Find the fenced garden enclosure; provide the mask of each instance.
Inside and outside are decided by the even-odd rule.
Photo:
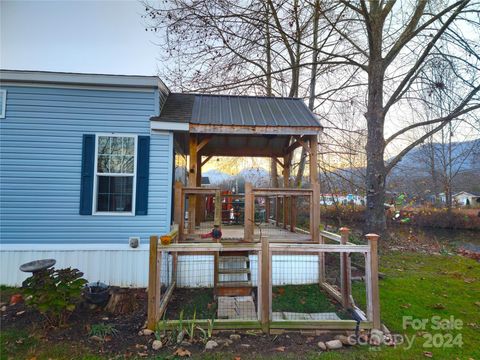
[[[152,236],[150,240],[150,254],[148,322],[148,328],[176,329],[180,324],[194,323],[199,326],[211,327],[216,330],[227,329],[261,329],[267,333],[271,329],[347,329],[380,327],[378,290],[377,235],[367,235],[368,245],[356,245],[348,242],[349,230],[342,227],[340,235],[319,230],[319,241],[313,241],[313,229],[300,229],[293,225],[296,209],[292,210],[303,196],[308,206],[309,223],[313,212],[312,189],[255,189],[247,182],[244,193],[235,197],[242,200],[243,224],[223,215],[226,211],[230,213],[228,196],[221,193],[220,189],[183,187],[177,183],[175,217],[176,223],[171,233],[160,237]],[[365,265],[366,309],[365,313],[358,307],[351,291],[351,271],[350,258],[353,254],[364,259]],[[205,197],[205,217],[195,224],[190,210],[185,211],[185,206],[193,196]],[[210,205],[214,217],[209,219],[208,209]],[[220,229],[221,235],[216,235],[213,229]]]

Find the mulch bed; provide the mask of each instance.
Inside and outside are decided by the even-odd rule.
[[[167,346],[158,351],[152,350],[151,345],[155,339],[154,335],[145,336],[137,334],[145,325],[147,310],[147,294],[145,289],[128,289],[135,301],[135,308],[128,313],[115,316],[98,307],[93,309],[86,303],[80,304],[69,319],[67,327],[57,328],[48,327],[42,315],[30,308],[26,307],[23,302],[13,305],[6,305],[6,311],[1,313],[2,331],[15,330],[22,330],[35,335],[42,343],[59,344],[67,344],[73,348],[87,349],[92,353],[100,354],[108,358],[120,356],[128,358],[133,357],[144,357],[164,355],[171,355],[180,347],[189,351],[194,356],[205,352],[205,345],[200,342],[191,344],[184,342],[179,345]],[[288,333],[267,336],[259,332],[251,332],[236,332],[241,334],[241,339],[233,341],[227,340],[232,332],[223,332],[215,335],[214,339],[220,345],[213,351],[219,351],[223,354],[231,354],[233,358],[239,355],[242,359],[249,358],[255,358],[257,354],[274,356],[279,353],[295,353],[297,357],[313,351],[318,351],[317,342],[333,339],[335,333],[329,332],[311,333]],[[117,331],[116,335],[109,337],[104,341],[92,340],[89,334],[91,325],[103,323],[113,326]]]

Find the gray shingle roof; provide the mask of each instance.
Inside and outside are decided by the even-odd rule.
[[[318,120],[301,99],[294,98],[243,96],[190,94],[171,93],[168,97],[159,117],[151,117],[152,120],[171,122],[183,122],[202,125],[210,125],[267,126],[306,127],[320,127]]]

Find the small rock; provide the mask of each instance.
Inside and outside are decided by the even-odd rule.
[[[6,312],[7,308],[4,304],[0,309],[1,312]]]
[[[327,349],[327,348],[324,342],[320,341],[317,344],[318,348],[322,351],[326,351]]]
[[[249,344],[241,344],[240,346],[244,347],[245,348],[250,348],[251,345]]]
[[[14,315],[18,316],[22,315],[26,312],[24,311],[20,311],[18,312]]]
[[[218,343],[216,341],[210,340],[206,343],[205,348],[205,350],[211,350],[217,347],[218,347]]]
[[[139,331],[138,335],[143,336],[149,336],[155,333],[153,332],[155,331],[153,331],[149,329],[144,329],[140,331]]]
[[[101,337],[94,335],[95,336],[91,336],[90,339],[98,342],[103,342],[103,339]]]
[[[152,343],[152,349],[154,350],[158,350],[162,348],[163,344],[160,340],[154,340]]]
[[[109,317],[102,317],[103,322],[104,321],[108,321],[109,319]]]
[[[229,339],[233,341],[240,340],[241,338],[242,337],[238,334],[231,334],[229,337]]]
[[[338,335],[334,337],[336,338],[334,339],[341,341],[342,344],[345,345],[353,345],[353,343],[351,343],[350,338],[344,335]]]
[[[343,345],[341,341],[339,340],[330,340],[325,343],[327,349],[330,350],[334,350],[342,348]]]
[[[372,329],[370,333],[370,342],[369,340],[370,345],[377,346],[381,345],[383,343],[384,335],[383,331],[376,329]]]
[[[193,344],[188,341],[185,340],[181,342],[180,345],[184,347],[190,346]]]
[[[95,304],[89,304],[88,306],[89,310],[94,310],[98,308],[99,307]]]

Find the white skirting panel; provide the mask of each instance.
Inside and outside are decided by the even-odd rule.
[[[19,270],[19,266],[24,263],[35,260],[51,258],[56,259],[56,268],[64,268],[68,267],[77,268],[84,273],[84,278],[91,282],[100,281],[112,285],[127,287],[146,287],[148,282],[148,259],[149,253],[147,249],[133,250],[129,249],[125,250],[89,249],[87,250],[6,250],[2,249],[0,252],[0,284],[12,286],[21,286],[24,279],[31,275],[28,273],[24,273]]]
[[[35,260],[53,258],[57,260],[55,267],[60,268],[72,267],[78,269],[84,273],[84,277],[90,282],[100,281],[110,285],[126,287],[147,287],[148,281],[148,264],[149,252],[147,246],[139,249],[109,249],[105,247],[82,249],[44,249],[40,250],[23,248],[19,249],[9,249],[2,246],[0,253],[0,285],[21,286],[24,279],[30,275],[20,271],[19,266],[24,263]],[[316,283],[318,279],[318,257],[314,255],[274,255],[272,261],[272,285],[301,284]],[[214,267],[213,256],[205,255],[188,255],[179,257],[178,264],[177,287],[212,287]],[[162,283],[169,284],[171,280],[171,257],[165,255],[162,262]],[[258,265],[256,256],[250,256],[251,282],[256,286]],[[230,277],[223,280],[241,280],[233,277],[239,275],[226,275]]]

